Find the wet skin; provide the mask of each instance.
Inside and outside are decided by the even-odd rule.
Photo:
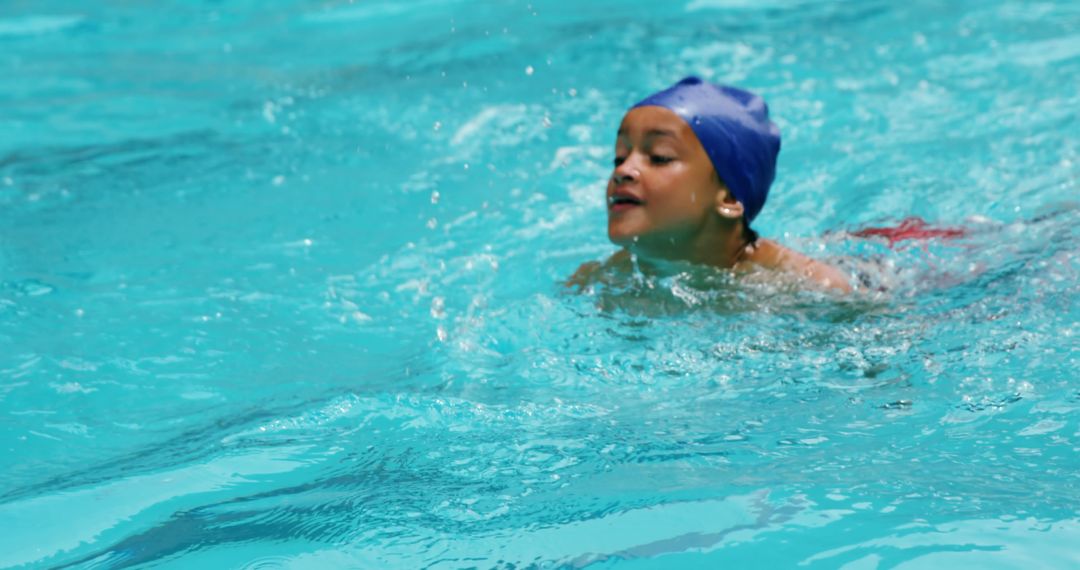
[[[715,264],[717,237],[734,232],[736,219],[722,219],[716,213],[718,195],[729,196],[720,182],[709,158],[690,126],[671,111],[660,107],[641,107],[632,110],[624,117],[616,139],[614,169],[607,186],[608,212],[608,235],[612,242],[649,257],[690,260]]]
[[[569,284],[583,286],[595,280],[603,270],[628,271],[631,253],[647,265],[649,259],[683,261],[732,269],[739,273],[759,273],[762,269],[803,280],[812,286],[842,292],[852,291],[846,277],[835,268],[802,255],[771,240],[760,239],[751,244],[743,215],[744,209],[718,177],[708,156],[690,126],[670,110],[659,107],[638,107],[624,115],[616,138],[614,168],[606,188],[609,240],[625,248],[603,264],[587,263],[570,279]]]

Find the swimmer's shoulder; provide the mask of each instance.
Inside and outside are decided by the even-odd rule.
[[[766,239],[759,239],[745,261],[736,268],[740,271],[752,271],[755,266],[774,271],[785,273],[819,286],[823,289],[845,293],[852,293],[852,288],[846,276],[839,269],[820,261],[811,258],[774,241]]]

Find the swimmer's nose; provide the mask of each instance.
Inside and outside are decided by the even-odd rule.
[[[640,171],[636,168],[629,165],[625,162],[613,170],[612,180],[616,185],[634,181],[640,179]]]

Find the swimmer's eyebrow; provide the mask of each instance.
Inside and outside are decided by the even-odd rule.
[[[675,131],[664,129],[652,129],[645,132],[646,137],[666,136],[676,138],[677,138]],[[625,136],[628,132],[624,129],[619,129],[616,136]]]

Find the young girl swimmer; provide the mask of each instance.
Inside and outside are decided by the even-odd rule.
[[[687,77],[668,89],[655,93],[633,106],[623,118],[616,137],[614,169],[607,184],[608,238],[623,249],[603,263],[594,262],[583,265],[568,282],[581,288],[600,279],[605,270],[626,271],[636,265],[644,271],[657,262],[679,261],[733,270],[738,274],[767,273],[776,277],[801,280],[812,287],[844,293],[852,291],[845,275],[835,268],[802,255],[771,240],[759,238],[750,225],[763,206],[775,174],[776,159],[780,149],[780,132],[770,120],[764,99],[739,88],[710,84],[696,77]]]

